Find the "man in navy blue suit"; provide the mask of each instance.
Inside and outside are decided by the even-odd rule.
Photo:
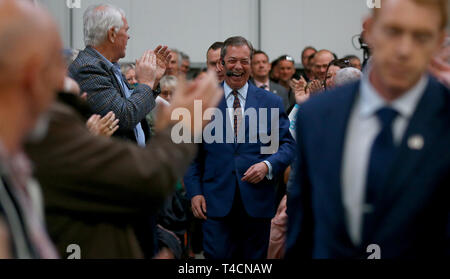
[[[194,216],[203,220],[204,250],[206,258],[225,259],[235,258],[254,259],[264,259],[267,255],[270,230],[270,220],[274,216],[276,207],[276,178],[293,161],[295,146],[294,141],[288,130],[289,122],[284,110],[281,98],[248,82],[253,49],[250,43],[244,37],[231,37],[225,41],[221,53],[221,62],[226,73],[223,87],[225,95],[218,107],[218,112],[213,121],[220,121],[220,125],[212,130],[211,134],[221,139],[208,143],[204,142],[200,146],[198,155],[185,176],[184,182],[190,199]],[[251,111],[256,112],[258,117],[253,117]]]
[[[426,73],[427,66],[434,53],[438,50],[444,38],[447,15],[446,0],[385,0],[367,21],[367,39],[373,51],[373,56],[361,81],[312,98],[301,107],[297,120],[297,156],[295,185],[289,190],[287,207],[289,218],[286,258],[421,258],[449,256],[450,160],[450,91]]]

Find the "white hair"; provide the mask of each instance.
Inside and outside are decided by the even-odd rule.
[[[124,63],[126,64],[122,64],[121,67],[121,71],[123,75],[126,75],[127,72],[132,69],[133,69],[134,71],[135,67],[134,63]]]
[[[125,17],[123,10],[114,6],[107,4],[103,4],[99,5],[92,5],[87,8],[85,12],[83,17],[84,27],[84,38],[85,46],[97,46],[104,42],[106,38],[108,32],[112,27],[116,33],[117,33],[124,23],[123,22],[122,17]]]
[[[182,57],[183,53],[177,49],[174,48],[169,50],[172,50],[170,51],[176,54],[177,55],[178,63],[178,68],[180,68],[182,64]]]
[[[177,77],[170,75],[162,77],[160,81],[160,85],[161,89],[172,89],[176,87],[178,82],[178,81]]]
[[[352,67],[349,67],[338,70],[334,79],[334,82],[336,86],[340,86],[357,80],[361,78],[362,74],[362,73],[359,69]]]

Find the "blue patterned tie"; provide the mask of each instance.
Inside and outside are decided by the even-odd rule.
[[[113,63],[113,70],[116,76],[120,83],[120,85],[124,92],[127,99],[131,96],[132,93],[128,88],[124,80],[120,69],[120,65],[117,63]],[[146,142],[144,130],[143,132],[141,123],[139,123],[135,126],[134,131],[134,133],[136,138],[137,144],[141,146],[145,146],[145,140]],[[119,125],[120,127],[120,122]]]
[[[365,198],[366,210],[365,214],[363,216],[363,239],[367,240],[367,236],[373,229],[373,222],[374,212],[376,208],[377,201],[381,198],[380,195],[382,191],[383,184],[386,183],[387,176],[394,158],[396,149],[394,142],[392,128],[392,124],[399,113],[395,110],[388,107],[384,107],[375,112],[381,125],[381,129],[374,141],[370,153],[370,158],[367,171],[366,192]]]

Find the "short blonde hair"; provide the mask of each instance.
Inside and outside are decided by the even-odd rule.
[[[440,29],[445,31],[447,23],[448,19],[448,0],[410,0],[412,1],[419,5],[423,5],[432,6],[437,9],[438,9],[441,15],[441,22]],[[374,7],[373,12],[374,17],[376,17],[378,13],[379,8],[375,8]]]

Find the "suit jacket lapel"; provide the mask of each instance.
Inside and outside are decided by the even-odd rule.
[[[340,94],[336,101],[335,106],[341,109],[331,109],[330,112],[328,125],[325,125],[326,129],[326,137],[333,140],[325,140],[324,142],[327,146],[323,146],[328,154],[327,158],[326,167],[328,171],[326,173],[330,188],[330,194],[328,198],[329,204],[335,213],[338,229],[339,236],[343,244],[345,242],[347,247],[354,247],[353,243],[351,242],[347,228],[347,222],[345,217],[343,204],[342,201],[342,174],[343,154],[344,150],[346,133],[350,116],[359,88],[360,82],[354,84],[346,90],[341,90],[334,94]]]

